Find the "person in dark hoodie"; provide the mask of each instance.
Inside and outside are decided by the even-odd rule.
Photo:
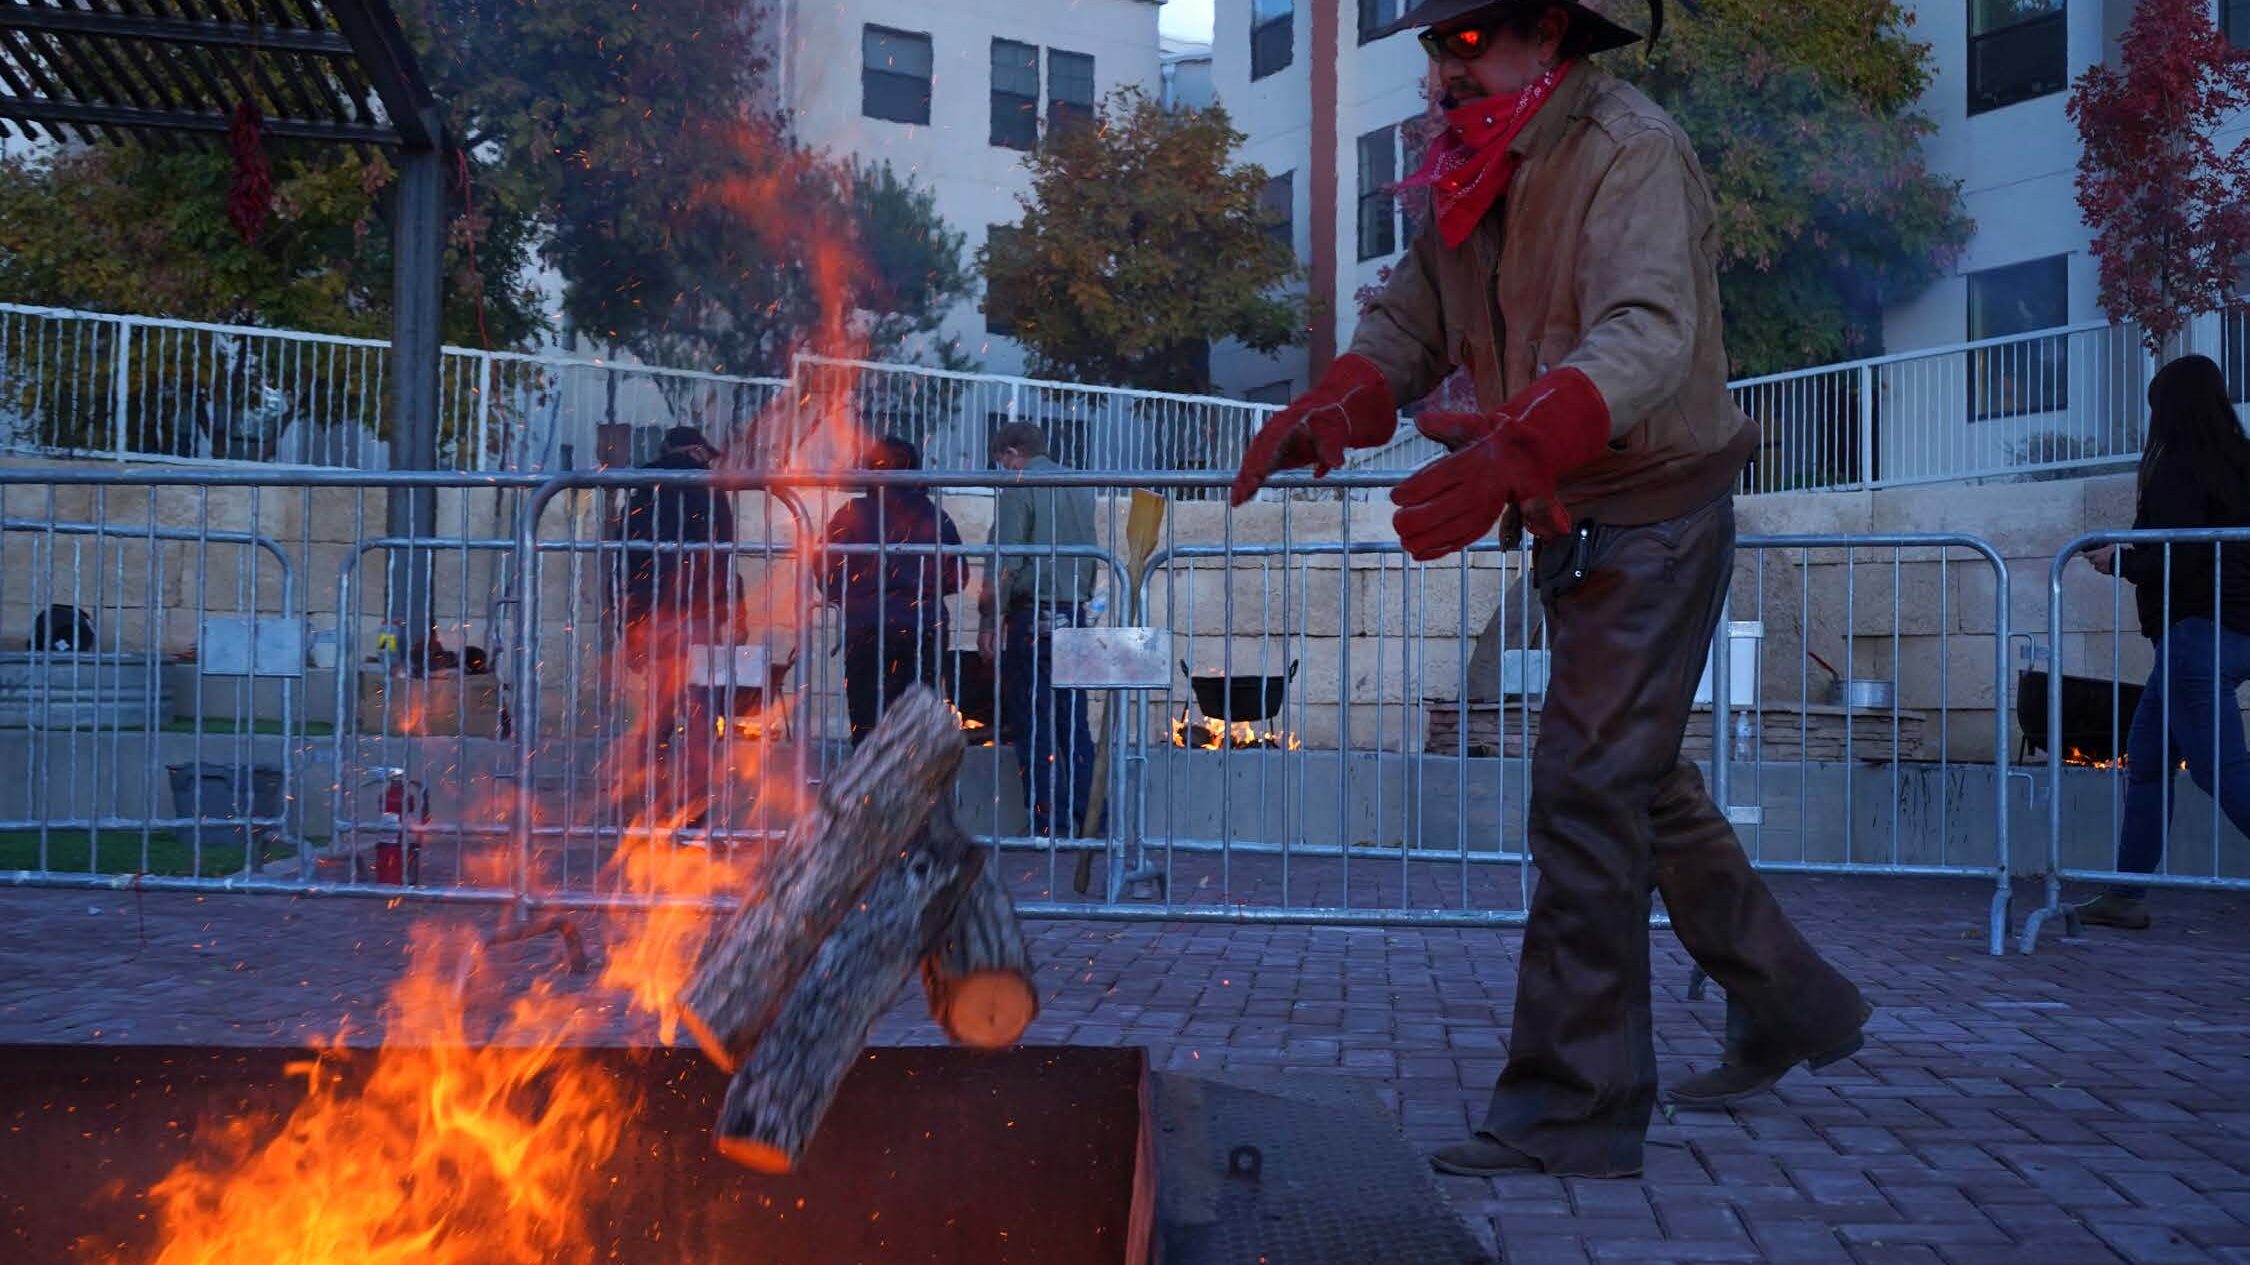
[[[2163,859],[2171,803],[2170,774],[2183,759],[2196,786],[2215,795],[2220,808],[2237,829],[2250,834],[2250,752],[2246,752],[2237,690],[2250,676],[2250,544],[2181,544],[2099,548],[2087,556],[2096,569],[2134,584],[2140,630],[2156,647],[2156,661],[2130,724],[2125,759],[2125,794],[2117,856],[2118,872],[2153,874]],[[2216,361],[2196,354],[2171,361],[2155,375],[2148,390],[2149,432],[2140,466],[2135,530],[2250,527],[2250,444],[2236,416],[2223,373]],[[2150,926],[2144,886],[2120,885],[2076,907],[2082,923],[2138,930]]]
[[[830,602],[839,608],[843,621],[845,695],[853,744],[864,743],[887,707],[915,682],[936,688],[947,622],[944,598],[962,590],[967,575],[964,556],[941,556],[927,546],[961,546],[957,526],[921,488],[877,487],[846,503],[830,520],[824,537],[830,546],[885,547],[886,552],[831,552],[824,565],[823,587]],[[919,452],[911,442],[891,436],[873,444],[861,464],[868,470],[906,471],[920,469]]]
[[[625,650],[630,670],[646,674],[654,763],[652,782],[655,811],[662,816],[678,815],[690,829],[702,824],[709,788],[709,766],[717,719],[707,692],[687,684],[690,647],[723,644],[732,633],[737,595],[731,550],[720,548],[736,540],[730,497],[701,483],[638,486],[630,494],[617,532],[624,544],[621,601]],[[710,471],[720,455],[699,428],[677,425],[666,432],[660,454],[642,468],[657,471]]]

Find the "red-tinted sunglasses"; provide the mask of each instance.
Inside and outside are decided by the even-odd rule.
[[[1426,30],[1419,33],[1419,40],[1432,60],[1447,58],[1468,62],[1478,60],[1490,49],[1493,36],[1493,27],[1467,27],[1441,32]]]

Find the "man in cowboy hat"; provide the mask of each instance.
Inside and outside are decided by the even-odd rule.
[[[1478,412],[1419,416],[1419,429],[1452,450],[1394,490],[1395,524],[1406,550],[1422,561],[1450,555],[1500,528],[1508,540],[1530,527],[1551,655],[1527,829],[1540,876],[1521,950],[1510,1055],[1476,1135],[1432,1157],[1443,1172],[1637,1175],[1658,1083],[1651,1028],[1649,938],[1652,888],[1660,891],[1680,941],[1725,989],[1736,1012],[1724,1065],[1673,1090],[1678,1101],[1721,1102],[1765,1089],[1798,1064],[1823,1065],[1856,1051],[1867,1012],[1858,991],[1805,942],[1755,873],[1680,745],[1733,566],[1733,491],[1758,435],[1728,394],[1717,283],[1713,199],[1687,136],[1656,104],[1584,60],[1640,38],[1581,4],[1538,0],[1423,0],[1383,33],[1419,27],[1444,87],[1447,128],[1407,187],[1429,189],[1433,212],[1334,366],[1253,441],[1233,490],[1239,505],[1280,469],[1337,467],[1348,449],[1387,442],[1400,405],[1421,399],[1459,366],[1473,378]],[[1651,36],[1661,29],[1661,0],[1652,0]]]

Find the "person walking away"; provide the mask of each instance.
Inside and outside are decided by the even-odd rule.
[[[843,621],[845,697],[853,746],[864,743],[890,704],[916,682],[937,688],[947,622],[944,598],[963,590],[967,568],[964,556],[941,556],[931,546],[961,546],[957,525],[921,487],[877,486],[843,505],[826,525],[825,540],[831,546],[857,547],[854,552],[830,554],[824,565],[823,589]],[[917,447],[903,438],[889,437],[872,444],[861,465],[870,471],[914,471],[922,465]]]
[[[1446,128],[1409,186],[1430,191],[1434,211],[1359,324],[1350,350],[1253,440],[1232,493],[1241,505],[1278,469],[1338,467],[1349,449],[1388,442],[1401,404],[1422,399],[1458,366],[1471,371],[1478,411],[1423,413],[1416,425],[1450,451],[1394,489],[1394,522],[1406,551],[1425,562],[1528,526],[1550,649],[1550,677],[1533,764],[1527,844],[1540,874],[1521,948],[1509,1057],[1474,1136],[1431,1157],[1438,1170],[1481,1177],[1516,1172],[1618,1177],[1639,1174],[1657,1087],[1650,995],[1651,889],[1660,890],[1679,939],[1749,1017],[1717,1075],[1737,1094],[1768,1087],[1798,1064],[1824,1064],[1857,1050],[1867,1010],[1858,991],[1804,940],[1750,864],[1680,745],[1732,571],[1734,493],[1759,432],[1729,397],[1719,307],[1713,198],[1688,138],[1640,91],[1592,67],[1586,58],[1642,38],[1581,4],[1547,0],[1422,0],[1378,35],[1419,27],[1446,93]]]
[[[705,483],[636,486],[628,498],[619,533],[624,542],[624,644],[629,670],[643,674],[650,740],[647,803],[628,807],[689,829],[702,828],[708,813],[711,757],[719,721],[706,689],[689,685],[690,647],[723,644],[735,629],[736,587],[730,546],[736,538],[730,498]],[[666,431],[659,455],[641,468],[654,471],[711,471],[721,456],[699,428],[678,425]]]
[[[2140,630],[2155,645],[2155,663],[2129,725],[2124,762],[2125,790],[2116,864],[2119,873],[2151,874],[2162,864],[2172,808],[2172,773],[2184,759],[2193,783],[2213,798],[2236,830],[2250,836],[2250,766],[2237,690],[2250,676],[2250,543],[2104,546],[2087,555],[2094,568],[2133,584]],[[2140,467],[2134,530],[2250,527],[2250,438],[2241,430],[2221,367],[2207,356],[2174,359],[2155,375],[2148,388],[2149,428]],[[2151,926],[2145,886],[2121,884],[2075,907],[2083,924],[2137,930]]]
[[[1004,733],[1018,757],[1033,838],[1076,837],[1090,796],[1095,751],[1083,692],[1056,688],[1052,682],[1052,636],[1057,629],[1084,626],[1096,576],[1096,560],[1054,551],[1094,546],[1096,501],[1092,488],[1002,486],[997,495],[990,541],[997,555],[980,596],[979,650],[991,660],[998,626],[998,682]],[[1046,435],[1035,423],[1014,423],[1001,428],[992,441],[994,461],[1003,470],[1025,474],[1056,474],[1067,470],[1048,456]],[[1092,833],[1106,832],[1106,810]]]

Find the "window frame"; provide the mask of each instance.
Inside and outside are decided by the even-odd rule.
[[[2222,35],[2232,47],[2239,49],[2250,49],[2250,0],[2220,0],[2218,20]]]
[[[862,117],[914,126],[929,126],[933,109],[935,54],[933,37],[930,33],[909,31],[873,23],[862,23]],[[889,66],[881,67],[871,64],[877,40],[897,40],[910,47],[918,44],[925,52],[929,68],[918,76]],[[877,107],[877,84],[894,81],[917,82],[921,85],[919,118],[879,112]],[[895,67],[895,53],[891,59]]]
[[[1371,42],[1373,31],[1399,17],[1401,0],[1358,0],[1358,42],[1363,45]]]
[[[1095,55],[1050,47],[1046,51],[1045,67],[1048,93],[1046,120],[1050,134],[1070,126],[1093,123],[1096,116],[1099,90]],[[1057,64],[1059,59],[1070,59],[1073,63],[1083,62],[1085,94],[1084,100],[1064,98],[1057,90],[1063,79]]]
[[[1360,264],[1398,254],[1398,206],[1394,190],[1398,178],[1398,126],[1392,124],[1361,134],[1356,141],[1358,176],[1355,227],[1355,253]],[[1379,140],[1383,145],[1388,168],[1378,180],[1371,171],[1370,144]],[[1378,214],[1383,218],[1379,229],[1374,222]],[[1371,244],[1371,229],[1379,240]],[[1383,249],[1370,249],[1378,243]]]
[[[1260,194],[1260,210],[1267,218],[1267,234],[1295,254],[1295,189],[1294,182],[1295,168],[1269,177]]]
[[[1009,313],[994,313],[988,273],[983,296],[979,300],[979,309],[983,316],[985,329],[989,336],[1013,339],[1017,327],[1014,316]],[[986,245],[988,255],[1003,237],[1011,238],[1021,234],[1020,225],[1014,224],[988,224]]]
[[[989,86],[990,116],[988,142],[993,147],[1028,152],[1036,147],[1039,135],[1039,110],[1042,80],[1040,46],[994,36],[990,44]],[[1027,53],[1030,78],[1029,94],[1002,86],[1003,70],[1021,72],[1022,66],[1002,66],[1003,51]]]
[[[1979,10],[1987,0],[1965,0],[1968,7],[1966,85],[1968,115],[1974,116],[2063,92],[2069,87],[2068,35],[2069,0],[2053,0],[2051,10],[2015,19],[1980,31]],[[2051,42],[2053,48],[2039,47],[2035,52],[2053,58],[2051,77],[2034,76],[2003,87],[1988,86],[1981,71],[1984,50],[2002,42],[2029,45],[2034,41]]]
[[[1257,82],[1288,69],[1294,61],[1294,19],[1296,15],[1296,0],[1251,0],[1249,44],[1251,81]],[[1279,7],[1280,12],[1261,18],[1258,13],[1262,3]]]
[[[1973,343],[2001,339],[2009,341],[1970,352],[1967,359],[1969,421],[1973,423],[2041,415],[2068,410],[2070,394],[2069,336],[2061,334],[2042,335],[2040,331],[2068,326],[2070,296],[2069,253],[2024,260],[1967,274],[1966,310],[1968,341]],[[1991,309],[2009,296],[1990,292],[2017,277],[2031,277],[2034,270],[2052,270],[2059,279],[2059,312],[2045,323],[2006,329],[2020,322],[1992,319]]]

